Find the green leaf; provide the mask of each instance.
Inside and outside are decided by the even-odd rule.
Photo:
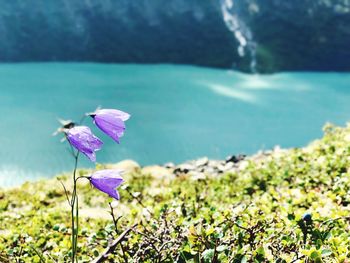
[[[314,251],[310,254],[310,258],[313,259],[318,259],[320,257],[320,253],[318,251]]]
[[[216,250],[219,252],[222,252],[228,249],[229,248],[225,245],[222,245],[218,246]]]
[[[248,261],[247,262],[247,257],[245,256],[243,256],[241,260],[241,263],[247,263]]]
[[[326,257],[332,255],[333,251],[332,253],[332,250],[328,249],[323,249],[321,253],[323,257]]]
[[[99,253],[97,249],[94,249],[93,251],[93,255],[96,257],[100,256],[99,255]]]
[[[259,247],[256,251],[257,254],[261,255],[265,255],[265,251],[263,247]]]
[[[212,262],[212,261],[214,254],[214,249],[209,249],[205,250],[202,254],[202,256],[204,260],[204,262],[208,263]]]

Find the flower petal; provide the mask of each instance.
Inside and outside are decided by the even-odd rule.
[[[127,120],[130,116],[129,114],[118,110],[106,109],[104,110],[99,110],[93,115],[92,115],[94,119],[94,122],[97,126],[99,128],[105,133],[118,143],[119,143],[119,138],[123,136],[125,129],[125,125],[124,121]]]
[[[91,175],[90,180],[90,181],[93,186],[101,191],[106,193],[112,197],[118,200],[120,199],[119,192],[115,189],[119,186],[124,182],[124,180],[121,176],[122,171],[117,170],[110,169],[106,170],[101,170],[96,172]]]
[[[70,129],[66,132],[67,138],[71,145],[79,151],[86,155],[91,161],[95,162],[96,158],[95,151],[97,151],[101,149],[103,142],[93,134],[89,128],[85,126],[77,126]]]
[[[120,120],[125,121],[129,119],[130,118],[130,114],[127,113],[119,110],[113,109],[101,109],[96,111],[96,114],[105,114],[112,115],[116,117],[122,119]]]

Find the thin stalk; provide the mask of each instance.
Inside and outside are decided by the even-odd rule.
[[[106,248],[99,257],[92,261],[90,262],[93,263],[100,263],[105,261],[112,252],[113,254],[113,252],[119,243],[123,241],[126,235],[130,233],[129,232],[133,231],[134,229],[138,224],[134,224],[123,232],[122,234]]]
[[[114,213],[114,209],[111,203],[112,202],[109,202],[110,210],[111,210],[110,213],[112,217],[115,228],[115,231],[117,235],[119,235],[118,224],[119,220],[123,217],[122,216],[118,216],[120,217],[116,218]],[[121,241],[120,244],[119,242],[122,252],[123,258],[125,263],[128,263],[127,256],[126,256],[124,247]]]
[[[75,162],[73,174],[73,191],[72,193],[70,207],[71,205],[71,214],[72,234],[72,263],[78,262],[77,261],[77,253],[78,233],[78,226],[79,228],[78,221],[78,199],[76,185],[76,175],[79,156],[79,152],[78,151],[75,155],[74,153]],[[74,152],[73,148],[72,151]]]
[[[64,190],[67,200],[67,201],[70,206],[71,202],[72,201],[70,201],[68,193],[66,188],[62,181],[59,179],[58,180],[61,184]]]
[[[71,207],[71,218],[72,232],[71,230],[72,234],[71,234],[72,236],[72,263],[76,262],[75,261],[75,244],[74,246],[75,242],[75,229],[74,212],[74,197],[72,193],[72,197],[71,202],[72,200]]]
[[[45,263],[46,262],[44,257],[43,257],[42,253],[41,253],[37,250],[36,250],[34,246],[30,246],[33,251],[37,254],[40,260],[40,263]]]
[[[78,203],[78,195],[76,195],[76,230],[75,245],[75,253],[77,254],[78,237],[79,225],[79,214],[78,210],[79,212]],[[77,262],[78,262],[77,256],[76,258]]]

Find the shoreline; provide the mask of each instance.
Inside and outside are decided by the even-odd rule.
[[[218,176],[227,173],[237,173],[246,167],[249,160],[254,162],[268,157],[275,154],[287,153],[288,149],[284,149],[277,145],[272,150],[261,150],[251,155],[240,154],[236,155],[230,155],[221,160],[217,159],[211,159],[206,156],[186,161],[176,164],[172,162],[161,164],[141,165],[134,160],[130,159],[126,159],[116,163],[106,163],[99,164],[96,166],[107,168],[115,169],[123,171],[125,175],[132,173],[139,173],[146,176],[149,175],[154,178],[159,179],[172,179],[181,176],[187,176],[195,180],[200,179],[204,179],[209,176]],[[71,171],[64,171],[66,172],[58,173],[49,177],[39,177],[32,180],[26,180],[18,184],[7,186],[0,186],[0,190],[5,190],[3,191],[19,188],[25,184],[32,184],[39,183],[43,181],[50,181],[62,176],[70,176]],[[93,171],[93,168],[84,168],[84,167],[77,170],[84,171]]]

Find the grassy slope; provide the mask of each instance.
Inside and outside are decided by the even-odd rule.
[[[243,162],[239,172],[214,178],[210,174],[206,180],[194,180],[185,175],[172,179],[156,179],[136,172],[126,177],[127,183],[121,191],[121,201],[115,209],[116,217],[122,216],[118,223],[119,233],[134,223],[140,223],[115,252],[111,258],[116,262],[145,262],[219,262],[349,262],[350,254],[349,212],[350,196],[350,127],[342,128],[326,126],[324,138],[314,142],[302,149],[292,149],[284,153],[274,154],[260,160]],[[69,228],[69,209],[61,186],[57,179],[35,183],[27,183],[18,188],[0,191],[0,262],[13,262],[16,258],[24,262],[39,262],[40,258],[34,250],[41,251],[48,262],[63,262],[68,260],[70,243]],[[80,262],[87,262],[98,255],[107,245],[109,239],[115,239],[117,235],[110,216],[107,196],[86,184],[81,184],[79,189],[81,212],[81,227],[79,249]],[[312,214],[312,221],[305,221],[300,218],[306,211]],[[62,175],[63,181],[68,178]]]

